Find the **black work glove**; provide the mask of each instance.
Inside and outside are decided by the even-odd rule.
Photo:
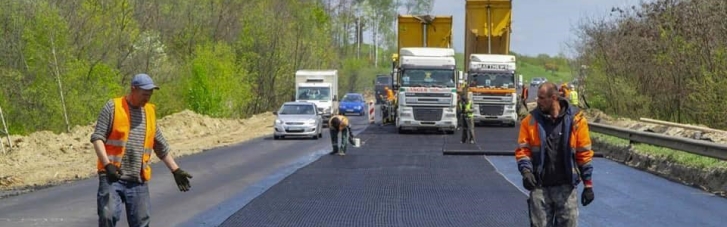
[[[583,206],[586,206],[590,204],[594,199],[594,193],[592,189],[592,187],[585,187],[581,195],[581,202]]]
[[[530,191],[534,190],[536,188],[537,184],[534,174],[529,170],[528,171],[527,169],[522,172],[523,186],[526,189]]]
[[[189,179],[193,178],[191,177],[193,176],[184,171],[179,168],[171,173],[173,174],[176,183],[178,186],[179,190],[184,192],[188,191],[191,187],[189,180]]]
[[[110,163],[106,165],[105,166],[106,176],[108,183],[113,183],[119,180],[121,176],[121,173],[119,169],[114,164]]]

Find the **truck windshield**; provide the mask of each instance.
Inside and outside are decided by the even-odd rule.
[[[500,72],[493,72],[491,73],[479,73],[471,75],[471,80],[469,86],[472,87],[492,87],[511,88],[515,88],[515,78],[514,74],[510,73]]]
[[[299,86],[297,95],[296,95],[298,100],[329,100],[331,99],[330,88],[324,87],[300,87]]]
[[[391,85],[391,78],[389,77],[377,77],[376,80],[376,85]]]
[[[446,69],[408,69],[403,72],[401,79],[401,86],[404,87],[455,87],[454,74],[454,70]]]

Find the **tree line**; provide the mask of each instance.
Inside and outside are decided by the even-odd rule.
[[[583,68],[580,75],[585,75],[588,100],[591,105],[612,114],[636,118],[646,116],[670,121],[686,123],[698,123],[720,128],[727,128],[727,121],[724,121],[724,114],[727,110],[727,100],[724,92],[727,87],[727,25],[723,22],[727,16],[727,1],[687,0],[657,0],[627,8],[613,8],[607,18],[585,20],[579,28],[579,39],[573,47],[579,55],[573,65]]]
[[[294,72],[298,69],[340,69],[340,92],[361,91],[371,84],[377,71],[385,71],[394,41],[393,27],[398,7],[405,7],[409,12],[431,10],[431,0],[193,0],[182,1],[162,0],[149,1],[131,0],[86,0],[64,1],[39,0],[35,1],[3,1],[0,5],[0,104],[11,134],[26,134],[37,130],[66,131],[75,125],[87,125],[94,122],[100,109],[107,100],[129,91],[129,81],[135,73],[148,73],[162,89],[155,92],[152,102],[158,104],[158,118],[187,108],[212,117],[243,117],[275,109],[283,102],[290,100],[294,92]],[[365,31],[379,42],[375,46],[361,43]]]

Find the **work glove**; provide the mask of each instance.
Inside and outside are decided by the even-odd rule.
[[[528,171],[527,169],[522,172],[523,186],[526,189],[530,191],[534,190],[536,188],[537,184],[534,174],[529,170]]]
[[[113,183],[119,180],[121,176],[121,173],[119,169],[114,164],[110,163],[106,165],[105,166],[106,176],[108,183]]]
[[[581,195],[581,202],[583,206],[586,206],[590,204],[594,199],[594,193],[592,189],[592,187],[585,187]]]
[[[178,168],[172,172],[173,175],[176,183],[179,189],[179,190],[184,192],[188,191],[191,187],[189,180],[189,179],[193,178],[191,177],[193,176],[184,171],[179,168]]]

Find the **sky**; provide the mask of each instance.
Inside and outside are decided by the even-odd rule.
[[[583,18],[602,18],[608,15],[613,6],[630,6],[639,4],[641,0],[513,0],[511,50],[520,54],[533,55],[542,54],[555,55],[562,53],[571,56],[572,52],[565,44],[576,39],[576,34],[573,30]],[[456,52],[463,52],[464,41],[463,37],[465,0],[434,0],[434,6],[431,14],[453,15],[454,20],[453,37],[453,42]]]

